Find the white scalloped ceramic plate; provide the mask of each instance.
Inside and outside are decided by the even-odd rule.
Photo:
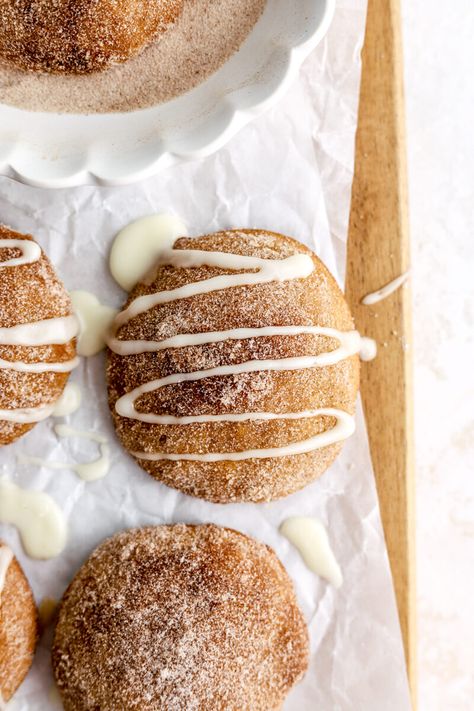
[[[265,110],[280,96],[295,77],[304,59],[324,36],[332,18],[335,0],[269,0],[264,13],[242,47],[222,68],[193,90],[169,102],[134,112],[89,115],[34,113],[0,104],[0,173],[26,183],[43,187],[65,187],[85,184],[120,185],[140,180],[180,161],[202,157],[217,150],[251,119]]]

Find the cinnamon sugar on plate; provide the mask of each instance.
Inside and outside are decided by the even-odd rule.
[[[266,0],[186,0],[183,12],[176,24],[154,42],[137,57],[104,72],[87,75],[53,75],[24,72],[6,64],[0,64],[0,102],[33,111],[88,114],[132,111],[168,101],[192,89],[216,71],[237,51],[260,17],[266,4]]]

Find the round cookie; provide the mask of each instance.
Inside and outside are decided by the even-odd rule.
[[[7,703],[24,679],[32,663],[38,636],[37,611],[31,590],[27,580],[19,564],[6,544],[0,542],[0,707],[4,708],[1,702]]]
[[[306,626],[297,605],[291,581],[277,557],[270,548],[238,532],[212,525],[171,525],[131,530],[112,537],[99,546],[79,571],[63,597],[54,638],[52,659],[55,676],[65,711],[81,711],[87,709],[145,711],[196,709],[238,711],[267,711],[280,708],[289,690],[305,673],[308,661],[308,636]]]
[[[31,236],[18,233],[0,225],[0,446],[11,443],[28,431],[39,421],[46,417],[63,391],[71,370],[77,363],[75,334],[78,328],[68,293],[56,274],[49,260]],[[15,247],[24,243],[24,248]]]
[[[153,40],[155,36],[164,31],[175,21],[181,12],[184,0],[0,0],[0,59],[7,60],[23,70],[71,74],[82,74],[103,70],[115,63],[121,63],[137,54]]]
[[[306,362],[290,370],[270,369],[268,361],[282,361],[326,354],[341,346],[335,337],[311,333],[291,335],[259,335],[262,327],[323,327],[353,334],[353,321],[343,295],[327,268],[307,247],[290,238],[266,231],[234,230],[204,236],[196,239],[180,238],[172,251],[196,250],[224,255],[241,255],[279,262],[300,254],[311,266],[312,271],[301,278],[290,278],[223,288],[175,299],[176,290],[202,281],[207,289],[212,279],[258,271],[250,269],[231,270],[214,265],[176,266],[163,261],[146,280],[133,289],[125,305],[125,317],[143,297],[160,292],[170,293],[169,299],[117,324],[116,338],[109,341],[107,372],[110,406],[118,437],[140,466],[157,479],[188,494],[216,502],[250,501],[259,502],[282,498],[304,487],[327,469],[342,448],[342,440],[307,451],[294,452],[293,445],[335,430],[338,420],[329,415],[308,416],[312,411],[324,409],[336,410],[350,417],[354,412],[359,376],[359,358],[355,352],[330,365],[309,368]],[[153,343],[173,339],[178,335],[228,331],[234,329],[254,329],[242,337],[184,346],[184,341],[157,351]],[[134,390],[154,380],[160,380],[159,387],[136,398],[132,415],[123,404]],[[236,372],[244,362],[267,361],[252,372]],[[137,343],[138,353],[124,353],[122,341]],[[209,377],[193,379],[187,374],[212,369]],[[159,423],[147,421],[155,415],[167,415]],[[244,454],[258,450],[258,457]]]

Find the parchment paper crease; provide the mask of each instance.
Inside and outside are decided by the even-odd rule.
[[[0,536],[8,541],[23,564],[39,602],[45,595],[58,599],[81,563],[103,538],[125,527],[166,522],[212,522],[229,525],[273,545],[292,577],[311,631],[311,670],[285,703],[285,711],[402,711],[410,707],[399,627],[361,409],[357,416],[357,431],[334,466],[317,482],[296,495],[274,504],[219,506],[192,499],[156,483],[130,460],[115,439],[107,411],[102,354],[84,361],[71,378],[82,386],[84,405],[67,420],[75,427],[105,432],[112,442],[112,467],[105,480],[85,485],[71,471],[54,471],[16,464],[16,454],[22,452],[58,460],[94,458],[96,446],[80,440],[57,440],[50,420],[37,426],[28,436],[0,452],[0,475],[8,475],[23,486],[48,491],[63,508],[69,520],[69,543],[60,558],[46,562],[32,561],[23,554],[16,530],[0,524]],[[365,10],[365,0],[340,0],[330,34],[304,65],[301,77],[278,106],[243,130],[229,145],[208,159],[175,167],[137,186],[115,189],[84,188],[47,192],[0,179],[0,221],[22,231],[31,231],[47,251],[69,289],[88,289],[109,305],[119,307],[125,296],[108,273],[107,257],[114,234],[131,220],[150,213],[170,210],[185,220],[192,235],[229,227],[261,227],[289,234],[312,246],[342,284],[353,164],[353,151]],[[278,524],[289,515],[316,515],[327,525],[332,546],[344,573],[344,585],[336,591],[307,570],[294,549],[278,534]],[[48,635],[43,639],[31,673],[8,708],[17,711],[47,711],[58,707],[49,664]]]

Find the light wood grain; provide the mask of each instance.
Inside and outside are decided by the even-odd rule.
[[[385,534],[394,581],[409,677],[414,703],[416,699],[416,651],[414,541],[414,495],[411,336],[411,306],[409,285],[400,289],[387,299],[372,307],[363,306],[360,302],[365,294],[377,289],[402,273],[409,267],[409,249],[403,92],[399,0],[369,0],[356,147],[356,165],[351,208],[346,289],[358,329],[364,334],[375,338],[379,345],[379,354],[376,360],[362,365],[361,388]]]

